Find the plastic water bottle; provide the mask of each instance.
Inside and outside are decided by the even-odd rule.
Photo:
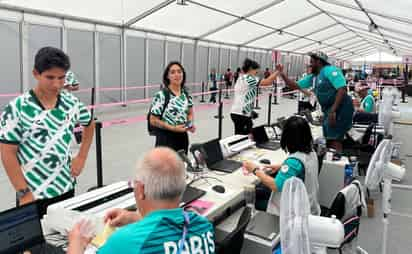
[[[350,165],[351,163],[353,174],[352,172],[352,177],[355,178],[359,176],[359,171],[357,157],[355,156],[351,156],[350,159]]]
[[[344,186],[345,186],[349,185],[352,181],[353,177],[353,169],[352,164],[347,164],[345,167],[345,173],[344,182]]]
[[[326,141],[327,140],[323,137],[321,137],[320,139],[319,137],[318,144],[318,155],[320,156],[325,154],[327,150]]]

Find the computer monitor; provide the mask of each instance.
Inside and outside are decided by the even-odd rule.
[[[252,133],[254,141],[258,144],[264,143],[268,141],[269,141],[269,139],[266,132],[265,128],[262,124],[262,126],[259,126],[252,129]]]
[[[208,167],[211,165],[212,165],[217,162],[221,161],[224,159],[220,145],[219,139],[214,139],[203,144],[203,148],[206,154],[206,163]]]
[[[38,207],[36,203],[32,203],[30,204],[11,209],[0,213],[0,254],[14,254],[45,243],[45,241],[40,221],[40,217]]]

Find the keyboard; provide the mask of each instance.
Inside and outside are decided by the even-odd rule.
[[[231,173],[242,167],[242,163],[237,161],[231,160],[223,160],[215,163],[211,166],[209,168],[213,170],[220,171],[228,173]]]

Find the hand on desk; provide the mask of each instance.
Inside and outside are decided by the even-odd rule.
[[[140,213],[136,211],[128,211],[124,209],[120,209],[118,208],[116,209],[110,210],[105,216],[104,220],[106,224],[109,220],[110,222],[110,226],[115,227],[120,227],[129,224],[133,223],[141,219],[142,217]]]
[[[252,173],[255,168],[259,168],[260,167],[259,165],[254,163],[250,161],[244,161],[243,163],[243,167],[248,173]],[[271,174],[275,173],[280,169],[281,165],[275,164],[271,165],[264,165],[264,169],[265,173],[267,173]]]
[[[94,236],[93,229],[91,222],[86,220],[81,220],[80,222],[76,223],[72,230],[70,232],[68,236],[69,244],[67,252],[67,254],[77,254],[84,253],[85,250],[88,244],[90,243]]]

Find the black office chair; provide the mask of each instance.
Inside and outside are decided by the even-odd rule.
[[[365,171],[368,165],[372,155],[376,147],[376,146],[370,144],[371,137],[374,135],[376,140],[378,140],[377,145],[379,141],[378,135],[374,134],[375,123],[370,123],[365,132],[360,142],[353,140],[348,134],[343,142],[343,154],[349,156],[358,156],[359,168]]]
[[[221,242],[216,244],[216,253],[219,254],[240,254],[243,244],[244,238],[244,234],[246,230],[248,224],[251,218],[251,208],[247,207],[245,207],[240,217],[236,228],[224,238]]]

